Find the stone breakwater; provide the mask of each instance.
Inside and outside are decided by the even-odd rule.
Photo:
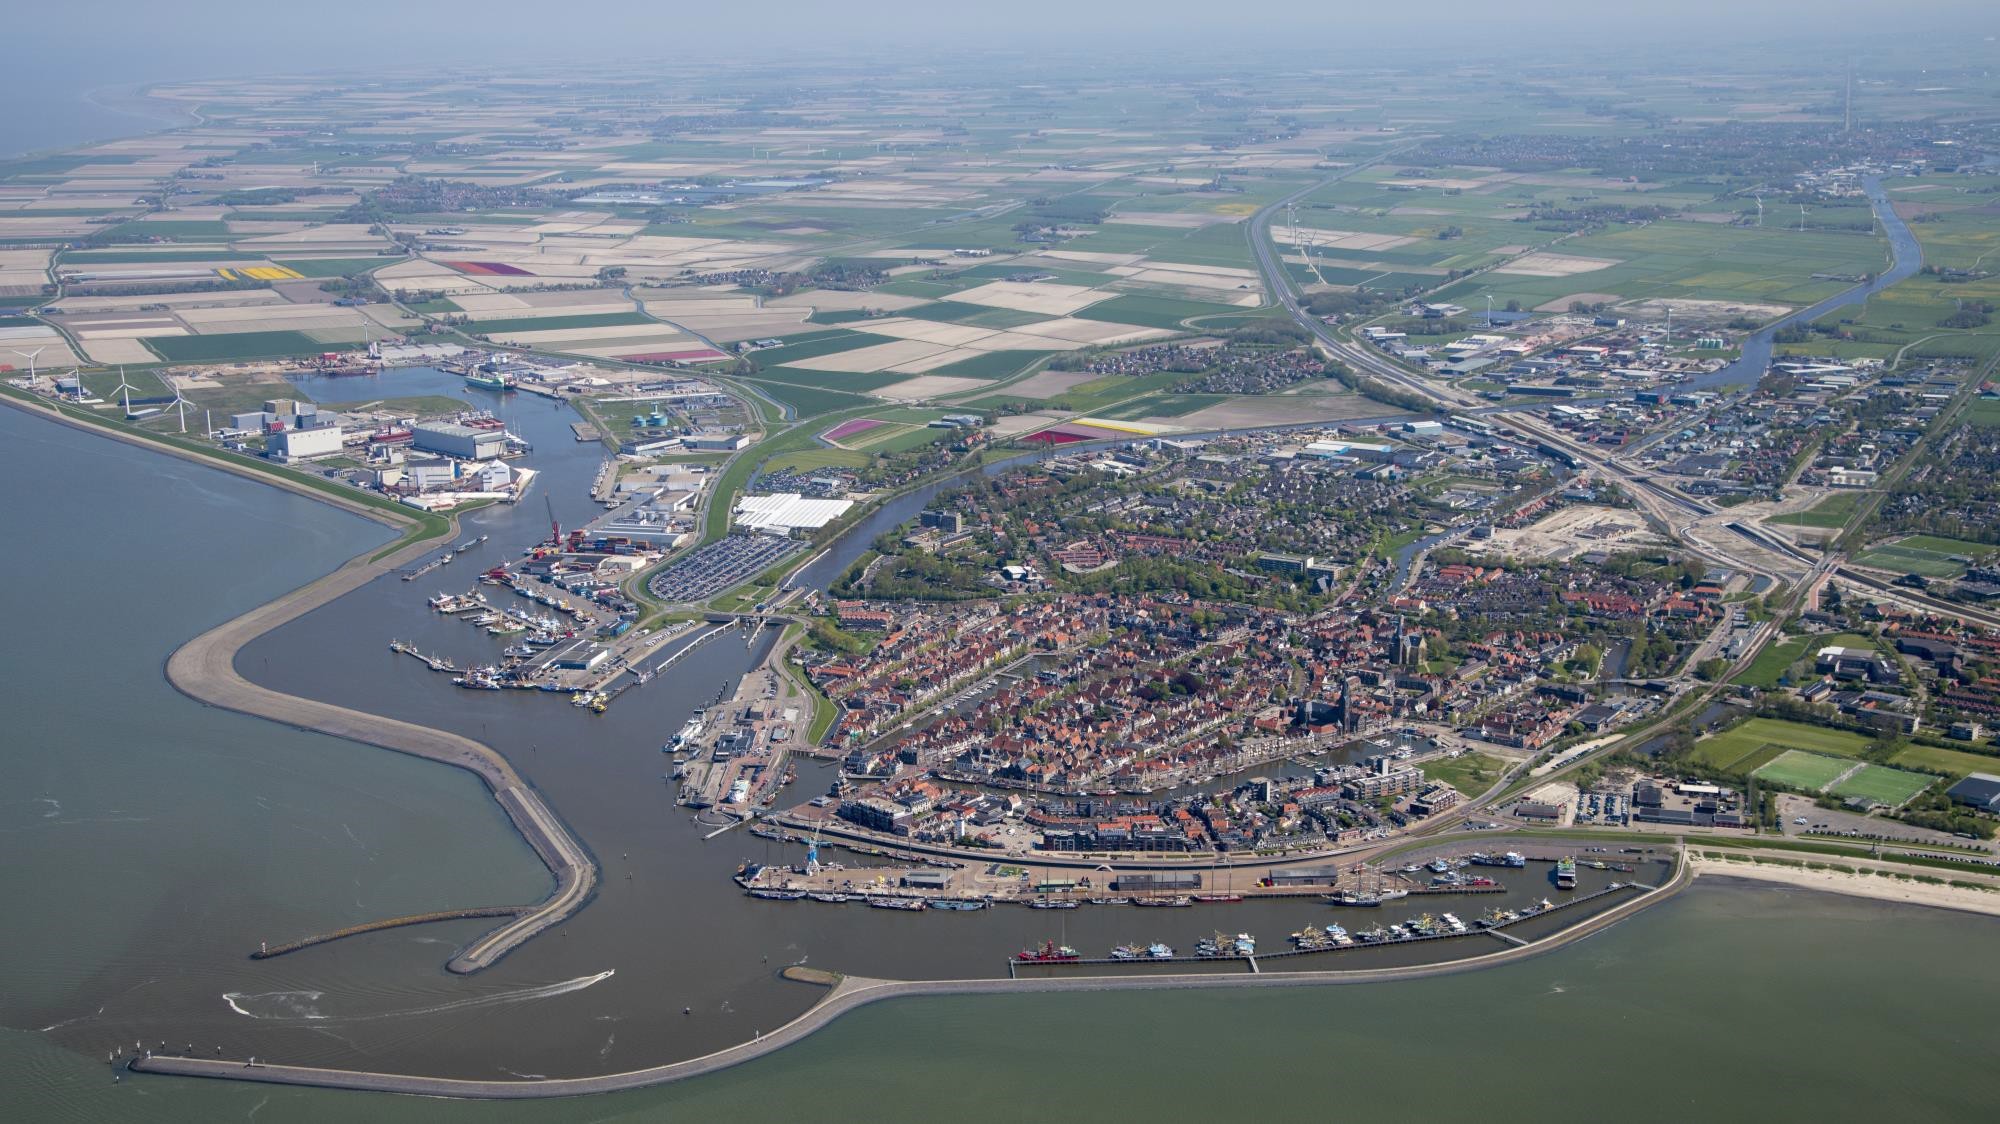
[[[515,948],[576,912],[590,899],[599,878],[596,862],[556,815],[496,750],[463,736],[268,689],[246,680],[235,668],[236,655],[251,641],[433,551],[431,542],[416,542],[381,557],[358,556],[325,576],[203,633],[176,650],[166,661],[165,676],[176,689],[202,703],[463,768],[480,777],[504,812],[552,873],[555,884],[549,896],[460,950],[447,965],[453,972],[470,973],[489,967]],[[402,530],[411,521],[394,513],[277,475],[75,417],[43,402],[10,393],[0,396],[0,402],[64,425],[272,485]]]
[[[1433,964],[1346,971],[1242,974],[1104,975],[1017,979],[1004,978],[926,981],[883,980],[798,968],[785,969],[785,977],[832,988],[818,1004],[771,1033],[698,1058],[621,1073],[584,1077],[489,1081],[272,1064],[253,1061],[144,1055],[126,1063],[133,1072],[471,1099],[541,1099],[621,1091],[684,1080],[747,1062],[799,1041],[855,1009],[884,1000],[907,997],[1040,992],[1084,992],[1161,989],[1318,987],[1435,977],[1510,963],[1575,943],[1678,892],[1692,881],[1691,868],[1683,862],[1665,884],[1540,940],[1473,957]]]

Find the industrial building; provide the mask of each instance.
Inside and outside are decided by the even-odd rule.
[[[344,432],[338,424],[326,424],[297,428],[273,428],[266,436],[266,452],[271,458],[289,462],[338,455],[344,450]],[[274,427],[283,423],[273,423]]]
[[[468,460],[484,460],[500,457],[506,450],[506,436],[503,430],[496,429],[480,429],[462,425],[445,423],[427,423],[416,426],[414,432],[414,446],[420,450]]]
[[[834,499],[808,499],[797,493],[780,493],[766,496],[743,496],[734,510],[738,527],[783,532],[818,529],[838,518],[853,506],[853,501]]]

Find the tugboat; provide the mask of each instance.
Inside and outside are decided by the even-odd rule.
[[[1080,959],[1080,954],[1072,947],[1065,945],[1057,945],[1051,941],[1044,941],[1039,948],[1024,950],[1015,957],[1019,962],[1053,962],[1074,961]]]

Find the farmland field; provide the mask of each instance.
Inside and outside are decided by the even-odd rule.
[[[1872,764],[1867,764],[1832,789],[1830,795],[1841,798],[1861,797],[1892,807],[1899,807],[1938,781],[1936,777]]]
[[[1792,788],[1813,792],[1819,792],[1853,766],[1851,761],[1789,748],[1777,757],[1756,770],[1753,775],[1760,779]]]
[[[325,344],[300,331],[263,331],[200,336],[156,337],[143,342],[168,361],[193,362],[271,358],[316,354],[327,349]]]

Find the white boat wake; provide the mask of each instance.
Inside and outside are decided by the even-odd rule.
[[[465,998],[428,1006],[396,1011],[353,1015],[330,1015],[320,1010],[318,1004],[325,994],[318,991],[280,991],[260,993],[223,993],[222,999],[235,1013],[254,1019],[284,1021],[366,1021],[427,1015],[510,1004],[559,996],[591,987],[615,975],[615,970],[607,970],[596,974],[551,984]]]

